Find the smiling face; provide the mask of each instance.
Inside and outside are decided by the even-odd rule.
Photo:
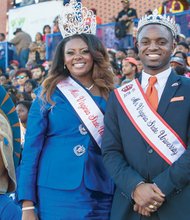
[[[72,76],[80,81],[83,78],[87,77],[87,78],[91,77],[93,65],[93,58],[89,51],[88,46],[83,40],[79,38],[74,38],[76,39],[72,39],[65,44],[64,59],[65,64],[67,68]]]
[[[17,76],[16,77],[17,81],[20,86],[23,86],[26,80],[30,79],[29,78],[24,71],[23,73],[21,73]]]
[[[140,32],[138,38],[138,42],[139,56],[143,64],[144,70],[146,72],[152,75],[156,75],[156,74],[165,70],[170,67],[170,58],[175,46],[172,35],[169,30],[165,27],[160,25],[146,25]]]

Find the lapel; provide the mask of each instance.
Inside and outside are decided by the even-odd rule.
[[[160,115],[163,116],[165,113],[170,103],[171,98],[174,96],[179,87],[181,83],[181,79],[179,75],[178,75],[173,71],[172,71],[166,83],[166,85],[163,92],[159,103],[158,110],[157,110]]]
[[[178,75],[176,73],[173,69],[166,83],[166,85],[162,94],[159,104],[157,112],[162,116],[164,115],[170,103],[171,98],[174,96],[179,87],[181,83],[181,77]],[[142,74],[140,74],[138,78],[139,82],[141,83],[142,78]]]

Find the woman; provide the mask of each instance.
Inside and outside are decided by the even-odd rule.
[[[51,29],[50,25],[44,25],[43,30],[43,36],[42,37],[44,42],[46,42],[46,38],[47,34],[51,34]]]
[[[29,113],[28,124],[25,142],[18,190],[19,192],[19,199],[23,201],[23,220],[28,219],[37,219],[34,210],[34,206],[37,205],[39,219],[45,220],[56,220],[60,219],[79,220],[108,220],[112,198],[113,188],[113,184],[105,170],[102,161],[100,145],[101,143],[102,128],[101,121],[98,121],[104,113],[109,92],[113,89],[113,75],[111,71],[108,55],[100,40],[95,36],[91,34],[76,34],[66,38],[58,45],[49,75],[42,84],[42,90],[33,103]],[[96,138],[95,132],[99,138],[101,139]],[[73,97],[69,98],[68,94]]]
[[[45,46],[45,42],[43,40],[43,35],[39,32],[37,32],[35,37],[35,41],[31,43],[30,42],[29,49],[30,49],[28,61],[26,65],[28,68],[31,65],[38,64],[42,64],[45,60],[45,55],[46,57],[45,52],[46,52],[45,49],[46,49]]]
[[[29,79],[25,82],[24,87],[24,92],[25,92],[32,98],[30,99],[34,99],[35,95],[34,91],[38,86],[37,82],[33,79]]]
[[[16,106],[16,110],[20,121],[21,137],[21,145],[23,146],[25,138],[26,129],[27,125],[28,114],[32,103],[31,101],[24,100],[22,101],[17,102]]]

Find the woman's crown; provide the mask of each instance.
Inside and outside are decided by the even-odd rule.
[[[144,16],[139,20],[137,29],[138,33],[140,32],[142,28],[146,25],[153,24],[159,24],[164,26],[170,29],[174,37],[176,38],[177,34],[178,34],[178,30],[177,26],[173,17],[171,19],[168,15],[167,17],[166,14],[162,15],[159,14],[157,9],[156,8],[153,12],[153,14],[147,16],[147,15]]]
[[[92,10],[88,10],[85,6],[84,8],[81,3],[76,1],[77,0],[69,0],[71,1],[64,6],[63,5],[63,10],[61,14],[59,15],[58,22],[59,28],[63,37],[63,38],[74,35],[75,34],[87,33],[88,34],[96,34],[96,17],[93,12]]]

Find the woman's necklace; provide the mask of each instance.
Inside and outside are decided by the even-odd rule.
[[[91,90],[94,86],[94,82],[91,86],[87,87],[84,87],[88,90]]]

